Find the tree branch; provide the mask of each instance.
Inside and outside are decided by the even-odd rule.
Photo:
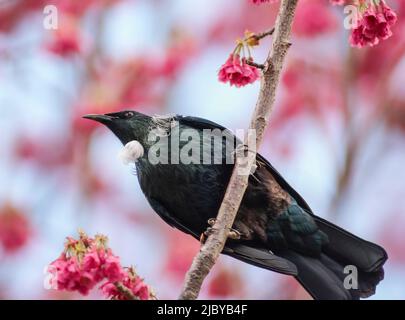
[[[254,38],[258,40],[260,40],[268,36],[273,35],[273,34],[275,30],[274,26],[273,28],[270,29],[264,32],[253,35]]]
[[[218,213],[216,221],[212,231],[194,259],[185,279],[184,287],[180,295],[179,299],[197,299],[203,282],[219,256],[223,249],[243,197],[245,191],[248,185],[249,174],[245,175],[238,174],[238,169],[242,166],[246,166],[250,169],[254,163],[256,158],[256,152],[248,152],[247,161],[242,164],[240,157],[236,157],[235,166],[222,203]],[[250,124],[250,128],[256,131],[256,147],[258,148],[261,144],[268,121],[273,108],[277,89],[284,60],[289,47],[291,45],[289,41],[294,14],[298,0],[282,0],[280,6],[277,18],[273,37],[272,48],[266,60],[262,75],[260,91],[257,103]],[[245,145],[247,145],[248,136],[245,139]]]

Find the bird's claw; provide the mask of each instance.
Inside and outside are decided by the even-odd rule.
[[[241,237],[241,233],[238,231],[234,229],[230,229],[229,233],[228,234],[228,238],[234,240],[239,240]]]
[[[211,233],[212,233],[213,229],[212,227],[208,227],[204,233],[204,235],[208,237]]]
[[[206,236],[204,231],[203,233],[201,233],[200,237],[199,241],[200,239],[200,243],[202,246],[205,242],[206,240]]]
[[[214,224],[215,226],[216,219],[214,218],[210,218],[208,221],[209,226],[206,231],[202,234],[200,238],[200,243],[201,241],[201,239],[204,238],[204,242],[201,243],[204,243],[206,239],[206,237],[208,237],[209,236],[213,229]],[[229,230],[228,237],[228,238],[234,240],[239,240],[241,237],[241,233],[237,230],[232,228]]]
[[[212,227],[208,227],[202,234],[201,232],[200,239],[200,244],[202,245],[204,244],[211,233],[213,229]],[[215,221],[214,222],[215,224]]]

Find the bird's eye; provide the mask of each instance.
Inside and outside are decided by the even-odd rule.
[[[124,115],[125,118],[132,118],[134,115],[134,113],[132,112],[126,112]]]

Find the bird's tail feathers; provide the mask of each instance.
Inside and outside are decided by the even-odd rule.
[[[387,254],[383,248],[371,242],[364,240],[333,224],[321,218],[314,216],[318,226],[329,237],[329,242],[324,248],[320,257],[311,257],[292,251],[279,252],[277,254],[295,264],[298,270],[298,274],[296,278],[315,299],[353,299],[366,298],[374,294],[378,284],[384,277],[383,265],[387,259]]]

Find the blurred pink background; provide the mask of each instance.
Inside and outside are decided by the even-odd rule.
[[[86,113],[102,113],[131,108],[149,114],[175,113],[204,117],[233,129],[246,128],[258,94],[259,82],[237,90],[217,81],[217,71],[233,49],[236,37],[241,37],[246,29],[256,32],[264,31],[273,25],[278,4],[255,6],[244,0],[86,0],[80,1],[0,0],[0,299],[77,299],[102,297],[97,290],[87,297],[44,289],[44,268],[61,253],[66,235],[76,236],[79,227],[91,235],[101,233],[108,235],[111,247],[125,265],[133,265],[160,298],[177,298],[186,271],[199,247],[198,242],[166,225],[149,207],[130,168],[121,164],[117,157],[122,144],[105,128],[80,118]],[[385,278],[378,288],[374,299],[405,299],[405,175],[404,171],[405,155],[405,1],[386,1],[399,14],[393,37],[372,48],[352,49],[348,42],[348,31],[343,28],[343,7],[331,6],[327,0],[300,0],[294,27],[293,44],[288,55],[273,117],[261,151],[309,203],[315,212],[364,238],[383,245],[389,254]],[[294,279],[257,268],[223,256],[216,265],[203,287],[201,298],[270,299],[306,299],[310,298]],[[58,30],[46,30],[43,25],[44,7],[52,3],[58,8]],[[271,42],[267,39],[253,52],[256,62],[264,61]]]

